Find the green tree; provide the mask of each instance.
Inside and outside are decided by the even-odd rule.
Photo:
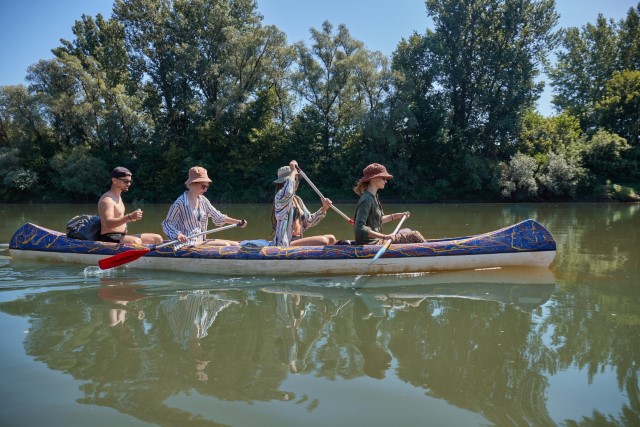
[[[611,77],[616,68],[617,48],[617,36],[615,24],[599,14],[595,25],[590,23],[579,29],[574,27],[566,30],[561,43],[562,48],[557,54],[556,64],[548,69],[548,74],[555,92],[552,103],[559,109],[579,118],[583,129],[591,129],[595,124],[594,112],[595,102],[602,96],[606,83]]]
[[[618,64],[618,70],[640,70],[640,1],[635,8],[630,8],[625,18],[620,22],[618,36],[618,47],[619,53]]]
[[[518,139],[517,148],[520,152],[533,156],[540,154],[545,155],[550,153],[563,154],[573,158],[580,157],[585,143],[585,137],[581,129],[579,120],[575,117],[567,113],[563,113],[555,116],[545,117],[538,113],[533,111],[528,111],[523,117],[522,129]]]
[[[50,60],[41,60],[28,68],[26,79],[29,83],[28,90],[34,97],[34,101],[38,104],[39,114],[44,121],[49,123],[51,127],[51,141],[56,147],[55,152],[74,145],[91,142],[92,133],[96,119],[91,113],[90,105],[85,105],[84,101],[92,96],[91,87],[85,87],[85,98],[82,97],[82,80],[76,79],[72,70],[67,69],[64,64],[57,60]]]
[[[193,97],[184,72],[179,72],[177,65],[178,61],[176,49],[180,46],[180,41],[176,37],[174,25],[175,19],[173,0],[117,0],[114,4],[113,17],[125,30],[125,37],[127,49],[131,58],[132,75],[138,76],[138,83],[142,87],[145,107],[152,117],[157,131],[161,134],[169,133],[164,139],[183,145],[188,141],[187,126],[190,120],[189,114],[191,110],[190,102]]]
[[[361,86],[357,86],[357,70],[375,72],[375,65],[370,63],[371,60],[362,42],[353,39],[345,26],[340,24],[335,34],[331,24],[325,20],[321,30],[311,28],[312,47],[308,47],[302,42],[296,43],[297,67],[292,76],[294,91],[301,97],[303,104],[302,114],[298,118],[299,126],[304,125],[307,130],[316,129],[306,135],[304,143],[309,157],[305,160],[320,164],[324,164],[337,158],[344,145],[358,138],[361,123],[367,107],[366,100],[374,105],[378,102],[376,97],[368,98],[360,95],[366,94],[364,79],[359,80]],[[369,75],[368,79],[375,78]]]
[[[67,192],[71,198],[81,198],[94,201],[106,190],[109,179],[109,168],[104,161],[93,156],[89,152],[89,147],[83,146],[79,146],[72,149],[67,152],[56,154],[51,161],[52,167],[60,176],[59,181],[61,188]],[[90,196],[96,196],[92,199]]]
[[[203,115],[206,119],[219,122],[225,131],[235,135],[239,133],[251,99],[265,90],[274,90],[280,99],[285,101],[288,96],[284,88],[287,70],[293,60],[293,49],[286,44],[286,36],[274,26],[262,26],[262,16],[257,13],[256,1],[204,0],[189,1],[175,1],[175,34],[182,44],[177,51],[179,69],[188,77],[189,85],[193,88]],[[282,115],[283,110],[277,112]]]
[[[22,85],[4,86],[0,87],[0,116],[3,122],[3,128],[6,133],[6,144],[10,147],[15,147],[19,149],[27,148],[30,143],[34,141],[41,141],[50,137],[50,129],[41,110],[41,105],[38,101],[38,97],[30,95],[26,87]]]
[[[64,53],[74,56],[80,60],[85,69],[92,69],[96,65],[86,60],[89,58],[98,63],[105,74],[106,85],[111,87],[123,84],[135,83],[130,76],[131,62],[126,49],[124,27],[114,19],[106,19],[99,13],[95,18],[83,14],[81,20],[75,21],[72,31],[75,37],[74,41],[61,40],[61,46],[52,50],[55,56],[61,58]]]
[[[640,139],[640,70],[629,71],[625,70],[614,74],[612,78],[606,83],[603,93],[599,100],[596,102],[595,109],[599,119],[598,121],[600,126],[625,138],[630,145],[638,147]]]
[[[179,66],[188,76],[190,84],[196,94],[195,141],[191,148],[208,153],[202,157],[211,164],[216,164],[220,174],[226,176],[222,191],[241,200],[249,200],[263,193],[264,180],[256,178],[264,175],[266,165],[276,165],[285,126],[291,119],[291,100],[286,88],[289,68],[294,59],[292,46],[287,45],[285,34],[274,26],[263,26],[255,1],[225,1],[200,0],[176,3],[176,19],[179,36],[185,47],[179,50]],[[244,190],[238,191],[239,182]],[[225,161],[218,161],[222,155]],[[200,156],[192,151],[194,157]],[[268,173],[273,174],[271,166]]]
[[[544,197],[574,197],[581,185],[585,182],[586,172],[582,165],[582,160],[586,145],[586,139],[581,130],[579,120],[567,113],[563,113],[556,116],[545,117],[538,113],[531,111],[524,116],[523,125],[517,146],[520,153],[535,159],[537,171],[534,177],[538,187],[537,195]],[[518,154],[512,157],[512,163],[515,158]]]
[[[113,19],[106,20],[100,15],[94,18],[83,15],[81,21],[76,21],[73,31],[76,38],[71,42],[62,39],[62,46],[53,51],[59,62],[77,82],[78,97],[87,114],[92,117],[89,122],[91,130],[87,134],[87,140],[93,151],[111,162],[111,158],[117,163],[118,159],[135,157],[140,144],[148,138],[151,123],[142,113],[141,102],[135,81],[130,75],[131,61],[126,49],[124,27]]]
[[[448,133],[452,143],[451,149],[455,157],[463,157],[470,153],[489,158],[505,158],[513,153],[512,144],[518,133],[522,114],[532,108],[542,89],[542,84],[535,82],[540,73],[539,68],[549,50],[555,47],[559,35],[553,30],[558,20],[554,0],[471,0],[463,2],[456,0],[426,0],[427,14],[433,19],[434,29],[427,32],[427,44],[438,67],[438,76],[436,83],[442,87],[449,111]]]
[[[6,133],[6,147],[9,151],[3,153],[4,160],[2,167],[4,177],[11,176],[6,183],[8,191],[3,197],[7,200],[18,200],[27,199],[38,195],[40,183],[45,190],[51,182],[48,178],[51,171],[49,160],[59,149],[60,145],[59,141],[49,122],[42,100],[43,95],[31,95],[24,85],[0,87],[0,112]],[[24,183],[14,187],[13,183],[17,177],[26,178],[19,180]]]
[[[598,130],[590,140],[584,154],[584,164],[590,171],[594,175],[602,179],[620,179],[624,180],[628,179],[629,170],[631,166],[626,158],[625,153],[629,151],[631,148],[625,139],[613,133],[603,130]]]
[[[362,156],[368,163],[384,159],[397,178],[392,189],[396,194],[406,198],[429,199],[439,199],[450,192],[448,177],[449,173],[447,162],[448,151],[445,143],[444,126],[446,114],[442,97],[435,87],[436,70],[430,53],[426,46],[426,37],[418,34],[414,34],[407,39],[400,42],[392,56],[392,77],[390,95],[386,100],[384,109],[375,122],[371,121],[365,131],[366,138],[365,143],[366,153]],[[438,181],[437,189],[433,183]],[[376,122],[381,129],[375,127]]]
[[[291,47],[287,46],[285,35],[274,26],[263,26],[254,0],[164,0],[159,2],[146,0],[120,0],[115,3],[114,18],[125,27],[126,43],[132,62],[133,75],[138,75],[143,99],[143,107],[153,120],[154,130],[151,141],[160,147],[146,147],[144,151],[153,167],[167,177],[159,191],[172,193],[180,187],[181,179],[193,161],[215,169],[233,188],[222,188],[222,193],[233,195],[235,188],[255,185],[254,176],[263,173],[263,166],[250,159],[257,150],[271,163],[277,152],[255,135],[279,134],[283,131],[271,127],[273,120],[281,129],[290,119],[290,99],[285,89],[287,70],[293,59]]]

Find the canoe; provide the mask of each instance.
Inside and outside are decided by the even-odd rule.
[[[169,246],[158,249],[126,265],[131,268],[137,268],[223,275],[290,276],[346,275],[361,274],[365,271],[369,274],[394,274],[460,270],[500,267],[548,267],[553,261],[556,251],[556,244],[550,232],[535,220],[528,219],[514,225],[482,234],[452,238],[434,239],[422,244],[405,244],[391,245],[375,263],[370,262],[382,247],[378,245],[344,245],[288,247],[246,245],[234,247],[207,246],[185,247],[176,250]],[[9,248],[12,259],[23,259],[53,262],[71,262],[96,266],[99,260],[125,251],[144,248],[143,246],[127,245],[118,248],[117,244],[70,239],[63,233],[26,222],[16,231],[10,241]]]

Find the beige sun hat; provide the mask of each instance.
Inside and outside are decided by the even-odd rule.
[[[277,184],[282,183],[285,181],[286,177],[290,175],[292,169],[288,166],[283,166],[278,169],[277,174],[278,178],[272,183]]]
[[[197,183],[202,182],[209,183],[213,182],[209,178],[207,172],[205,168],[198,166],[194,166],[189,171],[189,175],[188,179],[184,184],[188,186],[193,183]]]

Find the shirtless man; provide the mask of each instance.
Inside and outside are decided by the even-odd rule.
[[[123,167],[117,167],[112,170],[111,177],[111,189],[103,194],[98,203],[99,214],[101,221],[101,228],[100,235],[97,240],[105,242],[110,242],[124,244],[158,244],[162,243],[162,238],[159,234],[149,233],[144,233],[140,235],[131,235],[127,234],[127,223],[142,220],[143,212],[139,209],[135,211],[125,214],[125,207],[121,197],[122,192],[127,192],[132,182],[132,175],[130,171]]]

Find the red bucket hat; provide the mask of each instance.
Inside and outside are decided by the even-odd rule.
[[[391,179],[394,177],[389,174],[384,166],[378,163],[373,163],[364,168],[363,173],[363,177],[359,181],[359,183],[363,183],[368,182],[375,178],[379,178],[380,177],[386,179]]]

